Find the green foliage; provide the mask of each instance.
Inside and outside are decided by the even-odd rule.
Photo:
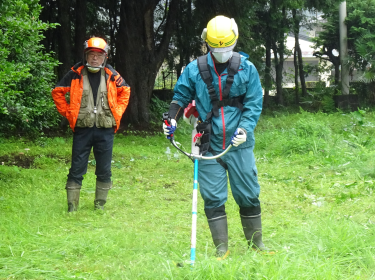
[[[308,95],[305,97],[300,97],[300,105],[306,110],[315,112],[321,110],[327,113],[331,113],[336,112],[336,108],[334,100],[334,96],[337,89],[337,87],[335,86],[326,87],[325,82],[316,82],[313,88],[308,88]]]
[[[348,13],[347,22],[350,29],[348,37],[349,41],[349,45],[351,48],[350,55],[351,53],[351,62],[353,63],[353,67],[363,71],[360,81],[368,83],[375,82],[375,35],[374,31],[375,27],[375,0],[357,0],[355,1],[350,1],[349,4],[350,13]]]
[[[375,0],[355,0],[347,2],[347,14],[346,23],[348,27],[348,48],[349,58],[346,63],[349,63],[352,69],[360,71],[361,73],[360,81],[368,83],[375,81],[375,70],[374,66],[375,62],[375,36],[374,32],[375,24]],[[321,57],[323,55],[327,55],[329,60],[335,64],[339,64],[338,57],[333,55],[334,50],[339,50],[339,30],[337,5],[336,7],[326,10],[322,17],[325,20],[322,26],[324,30],[314,39],[315,43],[315,48],[319,49],[315,56]]]
[[[335,103],[332,95],[324,95],[321,102],[323,111],[329,113],[331,113],[335,111],[336,109]]]
[[[364,117],[366,112],[367,111],[363,110],[358,109],[357,111],[351,112],[350,113],[352,116],[356,121],[357,125],[363,125],[364,123]]]
[[[150,109],[152,116],[152,118],[153,122],[157,123],[160,122],[161,124],[161,121],[163,113],[168,112],[170,104],[164,101],[159,99],[157,96],[153,96],[151,100]]]
[[[55,27],[56,24],[49,24],[41,22],[38,18],[42,7],[39,5],[37,0],[19,1],[21,0],[3,0],[0,5],[1,14],[0,23],[0,129],[3,133],[16,132],[34,132],[56,125],[59,118],[50,95],[51,87],[55,77],[53,68],[57,65],[57,61],[52,58],[50,54],[43,53],[43,48],[40,42],[43,38],[42,33],[46,29]]]

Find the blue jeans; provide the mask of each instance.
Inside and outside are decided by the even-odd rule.
[[[72,155],[71,166],[68,176],[68,181],[73,181],[82,186],[83,175],[86,174],[89,156],[92,148],[93,148],[94,155],[96,162],[96,169],[95,173],[98,181],[105,183],[111,182],[111,165],[113,145],[114,135],[114,128],[98,128],[95,126],[91,128],[76,128],[73,137]]]
[[[220,158],[228,166],[228,175],[227,174],[227,170],[215,160],[200,160],[198,164],[198,179],[200,190],[200,192],[205,203],[205,209],[218,208],[226,203],[228,194],[228,176],[230,184],[233,196],[237,204],[241,207],[258,207],[260,204],[259,199],[260,187],[258,181],[254,155],[253,150],[254,146],[241,149],[230,151]],[[208,152],[205,156],[212,156],[212,153]]]

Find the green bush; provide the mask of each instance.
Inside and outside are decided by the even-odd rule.
[[[34,133],[39,131],[44,128],[48,128],[57,124],[59,117],[54,105],[50,94],[52,85],[55,79],[54,68],[59,63],[48,53],[44,53],[42,44],[40,42],[43,38],[42,31],[55,27],[55,24],[49,24],[41,22],[38,18],[42,8],[36,0],[20,1],[22,0],[3,0],[0,4],[1,15],[0,22],[0,131],[6,134],[18,132]]]
[[[161,124],[161,119],[164,112],[168,112],[169,108],[169,103],[165,101],[161,100],[156,96],[152,96],[154,97],[151,99],[150,109],[151,113],[152,121],[157,123],[160,122]]]

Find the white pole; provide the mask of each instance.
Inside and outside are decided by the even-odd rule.
[[[340,52],[341,72],[342,94],[344,95],[348,95],[349,93],[349,74],[348,55],[347,32],[347,27],[345,23],[345,20],[347,16],[346,3],[346,1],[344,1],[340,3],[339,12],[339,19],[340,41]]]
[[[191,260],[191,264],[193,267],[195,263],[196,253],[196,237],[197,217],[197,211],[198,191],[198,161],[199,160],[195,159],[194,164],[194,178],[193,189],[192,210],[192,220],[191,241],[191,257],[190,262]]]

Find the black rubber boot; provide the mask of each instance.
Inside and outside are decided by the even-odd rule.
[[[70,212],[77,211],[79,204],[80,192],[81,186],[74,182],[70,181],[68,181],[66,185],[67,196],[68,208],[68,212]]]
[[[210,220],[208,220],[208,222],[212,237],[214,244],[216,248],[216,257],[221,257],[225,256],[228,251],[228,235],[227,218],[225,215],[224,217]]]
[[[213,241],[216,248],[216,257],[224,260],[229,253],[228,248],[228,233],[227,218],[224,206],[220,206],[222,207],[211,209],[205,209],[206,214]]]
[[[257,214],[259,215],[249,216],[245,216],[241,215],[241,221],[244,232],[246,239],[248,242],[249,246],[251,245],[254,249],[262,251],[268,251],[268,250],[264,245],[262,241],[262,231],[261,218],[261,214]]]
[[[261,214],[261,210],[260,206],[256,206],[252,207],[240,207],[240,211],[241,221],[244,233],[249,246],[250,246],[255,250],[265,252],[271,254],[275,253],[273,252],[263,244],[262,239],[262,231]]]
[[[112,182],[105,183],[97,180],[96,183],[96,188],[94,204],[95,209],[99,209],[104,210],[104,206],[107,200],[107,197],[109,189],[111,189],[112,185]]]

